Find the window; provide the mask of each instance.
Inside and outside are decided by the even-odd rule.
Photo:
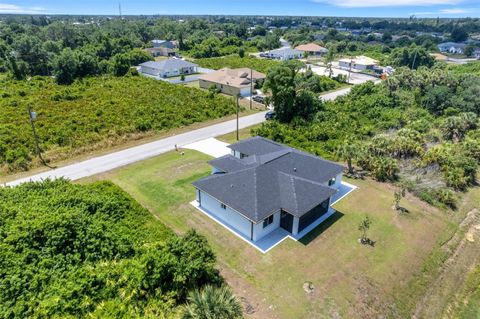
[[[246,157],[248,157],[248,155],[241,153],[240,154],[240,159],[242,159]]]
[[[224,203],[220,203],[220,205],[222,209],[226,209],[226,205]]]
[[[273,223],[273,218],[274,216],[272,215],[270,216],[265,219],[264,218],[263,224],[263,228],[265,228],[269,225]]]
[[[334,184],[335,184],[336,178],[334,177],[335,178],[331,178],[328,183],[328,186],[330,186]]]

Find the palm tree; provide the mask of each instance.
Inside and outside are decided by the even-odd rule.
[[[196,290],[191,293],[188,298],[188,302],[184,310],[182,318],[185,319],[235,319],[243,317],[241,304],[229,288],[230,287],[224,286],[218,287],[209,285],[204,287],[201,291]]]
[[[353,167],[352,162],[354,158],[358,155],[358,146],[348,141],[347,141],[338,147],[336,154],[339,159],[347,162],[348,170],[348,174],[353,174]]]
[[[334,59],[334,55],[333,50],[329,50],[325,57],[326,70],[327,69],[329,73],[329,78],[332,78],[333,72],[333,64],[332,64]]]

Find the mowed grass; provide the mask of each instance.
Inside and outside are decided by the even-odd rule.
[[[256,310],[250,317],[263,318],[318,318],[339,316],[343,318],[370,318],[380,316],[401,318],[409,311],[417,296],[417,275],[431,254],[444,238],[443,234],[453,231],[447,215],[409,196],[402,200],[402,206],[409,210],[408,214],[400,215],[392,209],[394,189],[389,185],[367,180],[346,180],[360,187],[335,205],[338,213],[300,242],[287,239],[268,253],[262,254],[195,209],[189,203],[196,197],[191,182],[210,173],[209,156],[190,150],[185,150],[185,155],[176,152],[172,152],[85,180],[109,179],[116,183],[151,211],[155,217],[178,233],[194,228],[207,237],[218,257],[220,270],[237,294],[249,302]],[[358,242],[360,235],[358,225],[367,214],[372,220],[369,236],[375,243],[374,247],[361,246]],[[303,288],[304,282],[311,282],[314,287],[313,293],[306,293]],[[400,297],[407,300],[398,301],[398,290],[406,291]]]

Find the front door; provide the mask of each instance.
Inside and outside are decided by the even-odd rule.
[[[281,213],[280,227],[281,227],[291,233],[292,233],[293,223],[293,215],[290,214],[282,210]]]

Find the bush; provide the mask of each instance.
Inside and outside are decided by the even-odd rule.
[[[215,256],[204,238],[192,231],[181,237],[175,235],[158,221],[154,221],[152,215],[112,183],[104,182],[87,185],[73,184],[65,180],[47,181],[39,183],[27,183],[17,187],[0,189],[0,219],[0,241],[2,245],[0,252],[0,318],[50,317],[90,318],[93,312],[103,317],[142,318],[154,312],[159,318],[171,313],[184,302],[188,291],[199,289],[208,284],[219,285],[220,279],[215,268]]]

